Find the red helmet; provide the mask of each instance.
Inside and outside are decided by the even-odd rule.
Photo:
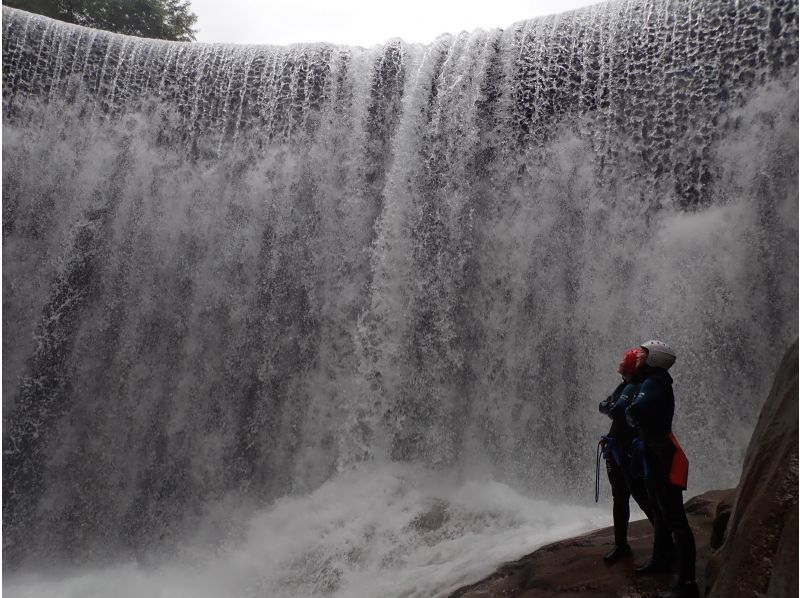
[[[632,375],[636,369],[638,359],[643,350],[641,347],[635,347],[625,351],[621,364],[621,373],[626,376]]]

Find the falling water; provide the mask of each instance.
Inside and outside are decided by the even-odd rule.
[[[199,540],[225,549],[227,536],[250,537],[250,553],[270,559],[251,539],[284,533],[243,531],[235,523],[272,504],[255,526],[292,511],[299,520],[338,498],[359,505],[378,479],[405,499],[418,480],[454,476],[447,500],[476,508],[477,498],[452,498],[476,479],[490,479],[522,514],[490,529],[512,531],[541,516],[540,501],[588,503],[596,436],[607,428],[595,407],[615,384],[614,366],[622,349],[651,337],[664,338],[677,349],[675,429],[692,460],[690,492],[736,484],[743,451],[782,350],[798,333],[797,5],[794,1],[629,0],[514,24],[507,29],[446,35],[423,47],[396,40],[368,49],[316,44],[281,47],[190,44],[145,40],[85,29],[3,7],[3,341],[4,557],[7,568],[27,563],[108,563],[136,557],[141,564]],[[340,571],[335,583],[302,589],[283,579],[286,595],[370,595]],[[384,504],[403,531],[419,509],[439,508],[422,500]],[[389,548],[368,573],[386,578],[397,562]],[[444,535],[452,540],[481,518],[469,514]],[[235,591],[280,594],[262,581]],[[377,532],[362,520],[361,541]],[[226,561],[238,580],[240,560]]]

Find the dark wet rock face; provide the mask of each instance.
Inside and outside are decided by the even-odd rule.
[[[725,538],[725,534],[732,510],[732,501],[735,496],[733,494],[730,501],[722,501],[717,505],[716,514],[714,520],[711,541],[711,547],[716,550],[723,544]]]
[[[758,596],[791,597],[798,595],[798,349],[796,342],[783,359],[771,391],[764,405],[747,452],[741,479],[725,531],[724,543],[713,557],[707,581],[709,598],[729,598]]]

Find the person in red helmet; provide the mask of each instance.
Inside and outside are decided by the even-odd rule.
[[[637,367],[642,351],[639,347],[626,350],[618,366],[618,371],[623,380],[611,395],[600,403],[600,412],[606,414],[612,421],[610,430],[601,440],[608,478],[611,485],[613,502],[612,507],[615,543],[613,548],[602,558],[609,564],[633,554],[627,540],[627,531],[630,515],[629,501],[632,496],[649,520],[652,520],[643,477],[635,471],[632,458],[633,442],[637,432],[626,423],[625,411],[637,394],[640,382],[637,375]]]

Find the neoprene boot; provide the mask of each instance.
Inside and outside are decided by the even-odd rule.
[[[632,555],[632,551],[629,544],[626,543],[621,545],[615,545],[608,553],[603,556],[603,559],[608,565],[621,559]]]
[[[672,568],[669,559],[660,559],[650,558],[647,562],[640,566],[635,568],[634,572],[639,575],[655,574],[669,572]]]
[[[671,590],[657,593],[657,598],[699,598],[699,589],[694,581],[681,581]]]

